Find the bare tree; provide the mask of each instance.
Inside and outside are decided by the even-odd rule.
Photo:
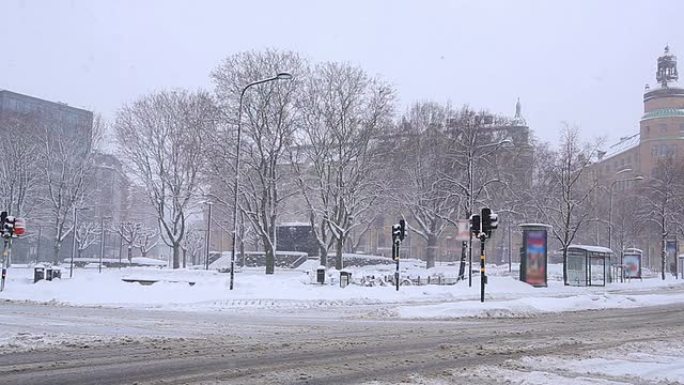
[[[410,229],[426,241],[426,254],[427,268],[434,267],[439,237],[456,216],[465,195],[463,191],[450,188],[449,177],[453,177],[456,170],[448,155],[451,148],[451,141],[448,134],[448,126],[454,116],[450,107],[430,102],[421,102],[415,104],[403,118],[397,133],[398,150],[392,158],[392,161],[402,165],[400,173],[395,178],[398,184],[394,189],[399,193],[391,195],[399,198],[398,203],[406,207],[411,214]]]
[[[537,213],[544,221],[552,226],[552,232],[562,248],[563,258],[563,280],[567,282],[567,250],[590,217],[591,211],[588,207],[591,195],[597,184],[588,177],[587,172],[600,142],[593,145],[581,144],[579,137],[579,130],[575,127],[566,126],[562,129],[560,148],[557,152],[544,152],[542,148],[538,149],[536,156],[538,169],[534,189],[535,195],[529,199],[536,207]]]
[[[77,254],[78,258],[81,258],[82,252],[97,242],[98,242],[101,231],[100,226],[92,222],[86,222],[78,224],[75,235],[76,236],[77,250]]]
[[[140,222],[125,221],[114,231],[119,234],[123,242],[126,246],[127,252],[127,259],[130,263],[132,260],[134,248],[139,248],[141,252],[145,257],[149,250],[158,244],[158,239],[159,231],[155,229],[151,228]]]
[[[14,114],[6,112],[0,122],[0,135],[3,139],[0,143],[0,181],[0,208],[12,215],[21,216],[26,216],[38,203],[39,190],[43,181],[40,169],[40,158],[41,148],[40,144],[41,130],[37,123],[36,116],[21,114]]]
[[[53,259],[54,263],[58,263],[61,246],[65,238],[74,230],[73,223],[67,226],[71,217],[70,213],[75,205],[82,200],[87,191],[88,186],[87,182],[93,170],[92,151],[103,130],[103,122],[97,117],[91,127],[84,127],[80,130],[76,130],[71,127],[66,127],[57,122],[53,124],[46,124],[42,129],[40,138],[41,152],[40,156],[42,173],[46,191],[45,198],[49,217],[53,224],[54,236],[54,250]]]
[[[139,230],[134,247],[136,247],[140,250],[142,258],[147,258],[149,252],[157,246],[159,242],[160,230],[142,226]]]
[[[196,229],[190,229],[188,232],[187,237],[185,238],[182,246],[183,250],[183,267],[185,268],[187,263],[188,255],[189,253],[189,259],[191,264],[195,265],[200,264],[201,258],[201,252],[205,245],[206,230]]]
[[[292,193],[285,177],[284,163],[287,146],[292,142],[295,129],[295,112],[293,105],[297,96],[299,80],[268,82],[251,88],[244,94],[242,120],[244,147],[240,156],[244,158],[239,189],[240,209],[258,234],[266,255],[266,274],[273,274],[275,266],[275,240],[277,223],[283,201]],[[271,77],[280,72],[289,72],[295,75],[295,79],[305,71],[305,62],[295,53],[268,50],[264,52],[248,52],[228,57],[212,74],[219,99],[226,118],[228,131],[221,140],[216,140],[215,144],[223,146],[218,152],[226,155],[215,157],[215,181],[227,187],[231,184],[235,174],[231,161],[234,157],[234,140],[227,140],[237,125],[240,96],[245,86],[254,81]]]
[[[133,249],[140,234],[140,224],[127,221],[122,223],[116,231],[119,235],[126,246],[127,250],[127,260],[131,263]]]
[[[180,257],[181,245],[186,232],[187,210],[200,191],[201,173],[204,169],[207,144],[206,133],[214,129],[216,121],[216,109],[211,97],[203,91],[193,92],[182,90],[159,92],[143,97],[131,105],[124,106],[118,113],[115,128],[120,153],[129,166],[145,187],[148,198],[156,210],[162,238],[166,244],[173,249],[173,268],[180,267]]]
[[[315,232],[321,254],[321,263],[325,264],[330,241],[336,248],[336,268],[341,269],[343,248],[351,230],[360,224],[362,218],[373,207],[379,196],[378,192],[384,189],[381,164],[381,157],[385,149],[380,141],[390,126],[394,107],[394,91],[390,86],[379,80],[369,76],[359,68],[339,63],[326,63],[316,67],[306,85],[306,90],[300,101],[302,132],[295,147],[297,152],[292,157],[299,187],[309,208],[310,221]]]
[[[658,160],[654,175],[644,186],[642,195],[645,207],[640,218],[646,222],[654,225],[657,230],[661,244],[661,276],[664,281],[667,268],[667,256],[666,243],[669,236],[676,233],[678,218],[681,214],[684,185],[684,163],[670,155]],[[677,256],[675,255],[675,264]]]

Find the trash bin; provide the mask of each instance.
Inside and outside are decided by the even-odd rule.
[[[340,287],[344,288],[345,287],[351,282],[351,272],[345,271],[341,271],[340,274]]]
[[[35,283],[45,278],[45,271],[44,267],[35,267],[34,270],[34,283]]]
[[[325,276],[326,270],[324,266],[321,266],[317,268],[316,282],[322,284],[326,283],[325,282]]]
[[[52,280],[53,276],[53,269],[49,267],[45,269],[45,280],[50,281]]]
[[[54,268],[53,266],[52,271],[52,279],[57,279],[57,278],[61,279],[61,269],[59,268]]]

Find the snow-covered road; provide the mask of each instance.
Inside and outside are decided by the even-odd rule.
[[[3,303],[0,323],[9,334],[23,330],[23,337],[44,338],[45,344],[34,343],[32,348],[4,345],[0,350],[0,376],[3,384],[381,384],[395,384],[403,381],[412,384],[547,384],[632,384],[684,382],[682,367],[684,360],[682,304],[642,308],[541,314],[531,318],[460,319],[451,321],[378,319],[359,316],[369,313],[369,308],[357,312],[347,307],[327,310],[305,309],[292,312],[265,309],[237,312],[197,312],[119,308],[88,308],[33,304]]]
[[[211,271],[143,269],[76,270],[74,278],[33,284],[29,267],[13,267],[0,303],[0,384],[293,384],[497,384],[605,384],[684,383],[684,317],[684,282],[673,278],[614,283],[605,287],[566,287],[553,279],[547,288],[533,288],[505,274],[490,277],[485,304],[479,301],[479,280],[470,288],[466,282],[445,286],[372,287],[311,284],[311,273],[285,269],[270,277],[259,271],[244,271],[237,275],[236,291],[228,291],[226,275]],[[122,277],[157,281],[151,287],[122,281]],[[383,274],[382,267],[371,267],[371,274]],[[408,274],[426,274],[426,270],[417,268]],[[358,270],[356,276],[370,273]]]

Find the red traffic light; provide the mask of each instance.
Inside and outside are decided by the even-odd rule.
[[[26,228],[26,224],[25,219],[20,217],[16,217],[14,221],[14,233],[13,231],[14,236],[21,236],[25,234]]]

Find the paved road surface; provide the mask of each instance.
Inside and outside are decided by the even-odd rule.
[[[628,342],[645,342],[680,338],[684,333],[684,304],[675,306],[552,314],[525,319],[472,319],[448,321],[408,321],[360,317],[369,311],[352,311],[345,309],[277,313],[264,311],[199,313],[118,309],[61,307],[42,305],[5,303],[1,305],[0,326],[5,333],[19,332],[76,335],[100,335],[100,341],[81,342],[30,352],[0,354],[0,384],[34,385],[83,384],[359,384],[375,381],[397,383],[416,373],[437,377],[444,370],[465,370],[476,365],[496,365],[510,358],[541,355],[571,355],[618,346]]]

